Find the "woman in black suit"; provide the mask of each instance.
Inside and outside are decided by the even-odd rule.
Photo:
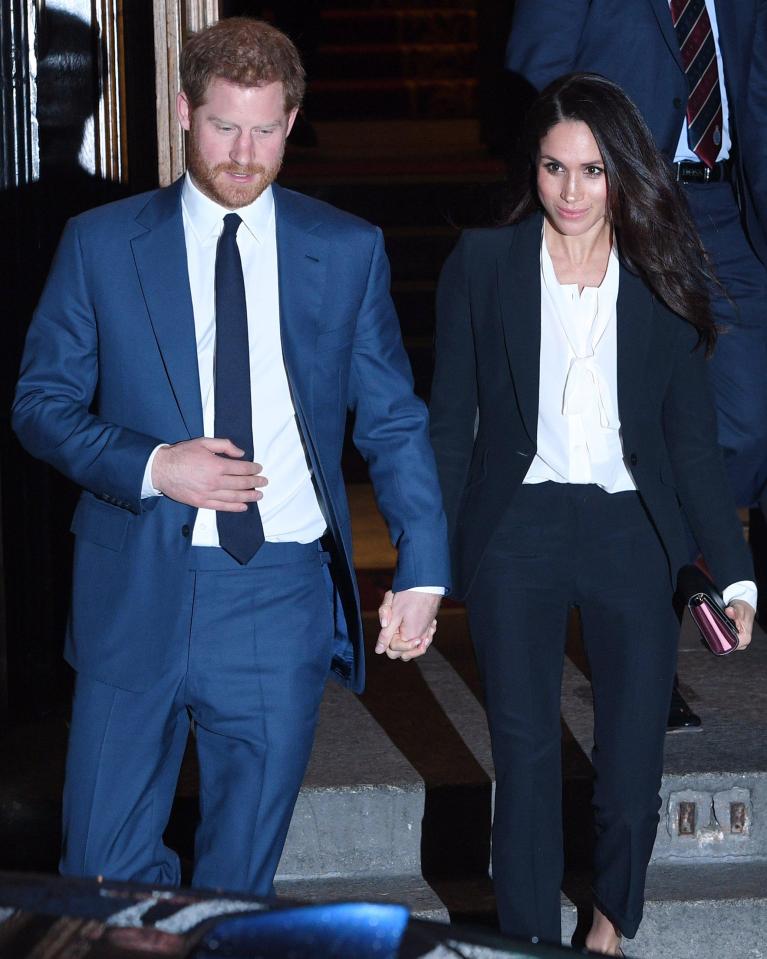
[[[674,672],[679,624],[671,605],[676,573],[688,557],[685,517],[718,583],[724,585],[743,648],[750,642],[755,602],[752,567],[724,474],[705,366],[716,336],[706,291],[712,278],[687,210],[639,112],[616,85],[596,75],[575,74],[553,83],[535,102],[528,117],[531,169],[506,226],[465,232],[443,269],[439,285],[435,375],[431,403],[432,433],[451,535],[455,594],[464,598],[484,688],[496,773],[493,870],[501,928],[506,934],[559,942],[562,871],[560,700],[567,615],[571,606],[579,607],[594,696],[594,920],[585,945],[595,952],[619,956],[621,935],[634,936],[642,915],[645,874],[657,828],[666,717]]]

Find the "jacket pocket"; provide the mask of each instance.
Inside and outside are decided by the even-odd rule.
[[[70,528],[73,533],[87,541],[119,552],[124,544],[128,526],[134,516],[129,511],[98,500],[90,494],[85,493],[80,500],[75,511]]]

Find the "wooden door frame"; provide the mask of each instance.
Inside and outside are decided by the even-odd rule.
[[[185,165],[185,150],[184,133],[179,124],[176,115],[176,99],[179,88],[179,61],[181,48],[188,34],[208,26],[217,21],[219,17],[218,0],[153,0],[156,79],[158,160],[158,178],[161,186],[168,185],[184,173]]]

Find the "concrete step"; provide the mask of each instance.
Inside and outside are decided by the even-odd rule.
[[[312,117],[343,120],[364,119],[372,115],[381,118],[428,118],[471,117],[477,115],[477,80],[473,77],[450,77],[442,79],[425,77],[412,78],[350,79],[318,79],[312,83],[310,96],[307,100],[307,108]]]
[[[412,872],[420,861],[427,875],[457,875],[487,872],[493,774],[489,742],[472,654],[466,638],[462,610],[444,612],[437,647],[410,669],[373,658],[367,693],[360,699],[329,685],[313,757],[297,807],[279,873],[286,878]],[[659,862],[767,859],[767,712],[762,681],[754,681],[767,663],[767,647],[762,643],[748,653],[720,661],[705,653],[688,627],[683,634],[680,672],[685,692],[705,718],[702,732],[668,737],[660,824],[653,860]],[[565,668],[563,704],[568,859],[577,866],[589,860],[591,709],[589,684],[578,666],[569,658]],[[749,689],[750,699],[740,694],[740,714],[732,715],[735,689]],[[694,804],[694,823],[690,826],[691,811],[680,817],[682,802]]]
[[[312,78],[312,86],[321,79],[350,80],[379,77],[396,77],[414,79],[444,79],[475,76],[476,72],[478,49],[475,43],[396,44],[370,43],[353,45],[324,45],[319,49],[317,66]]]
[[[332,0],[332,10],[354,10],[367,9],[373,6],[382,9],[401,10],[407,6],[403,0],[375,0],[371,3],[364,0]],[[446,9],[453,8],[467,10],[477,10],[477,0],[417,0],[417,8],[422,9],[435,8]]]
[[[767,865],[763,863],[723,864],[651,866],[648,878],[644,917],[636,938],[624,943],[625,955],[637,959],[767,959]],[[563,912],[563,941],[568,941],[575,928],[577,913],[572,906]]]
[[[433,338],[435,317],[434,319],[436,280],[421,280],[400,281],[392,285],[392,294],[399,318],[402,331],[405,336],[417,336]]]
[[[767,956],[767,863],[697,865],[655,865],[649,870],[644,918],[636,938],[623,943],[626,956],[640,959],[763,959]],[[427,882],[417,876],[390,875],[352,879],[322,879],[310,881],[277,881],[277,896],[302,902],[328,902],[350,900],[406,904],[418,919],[495,927],[495,903],[490,881],[482,878]],[[568,895],[562,895],[562,945],[581,944],[592,917],[587,878],[579,876],[568,880]]]
[[[476,42],[477,12],[464,4],[457,8],[448,4],[438,6],[419,5],[410,7],[405,5],[395,8],[387,6],[371,9],[334,8],[322,12],[322,38],[324,44],[353,46],[358,44],[383,43],[404,45],[409,44],[438,44]]]
[[[384,228],[419,227],[426,230],[432,227],[452,226],[457,229],[494,222],[499,210],[499,194],[505,189],[496,177],[439,176],[430,178],[428,183],[420,176],[389,176],[357,178],[344,176],[337,180],[286,176],[281,181],[285,186],[297,189],[351,212]]]
[[[420,875],[391,875],[372,877],[362,877],[351,880],[342,878],[333,878],[310,880],[289,880],[279,879],[274,883],[278,898],[304,903],[348,901],[360,901],[382,903],[406,904],[416,918],[442,922],[450,922],[448,909],[435,891]]]
[[[436,280],[443,263],[455,245],[457,238],[457,231],[446,224],[445,226],[398,228],[390,228],[385,231],[386,250],[390,259],[392,271],[402,281]]]
[[[471,648],[466,637],[463,611],[456,608],[443,611],[436,648],[416,664],[406,665],[371,656],[368,687],[361,699],[330,683],[323,702],[315,749],[296,808],[279,872],[283,879],[411,874],[458,877],[487,874],[494,774]],[[702,732],[667,737],[661,818],[653,860],[657,864],[767,861],[767,692],[762,678],[767,660],[767,644],[760,632],[751,651],[720,660],[706,654],[688,628],[683,634],[679,668],[683,692],[705,721]],[[12,731],[0,754],[0,868],[52,870],[56,868],[66,725],[63,721]],[[563,701],[567,859],[570,867],[581,868],[589,861],[591,712],[589,687],[579,664],[577,649],[572,649],[565,667]],[[169,838],[189,858],[197,815],[196,767],[191,753],[184,767]],[[376,625],[368,619],[370,645]]]
[[[505,167],[503,162],[489,154],[480,142],[478,121],[472,118],[407,120],[403,119],[373,120],[354,122],[319,120],[313,117],[313,124],[318,138],[318,145],[310,150],[295,148],[289,138],[281,182],[309,184],[328,181],[342,183],[351,180],[371,180],[371,189],[393,177],[411,182],[415,179],[428,182],[434,178],[463,176],[465,181],[474,182],[490,179],[505,181]]]

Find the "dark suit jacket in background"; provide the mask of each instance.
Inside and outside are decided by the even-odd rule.
[[[648,123],[659,147],[672,161],[686,111],[688,89],[667,0],[517,0],[507,51],[507,68],[523,77],[539,91],[559,76],[575,71],[596,72],[618,83],[633,100]],[[731,128],[735,149],[737,190],[748,237],[761,262],[767,266],[767,0],[715,0]]]
[[[448,520],[455,594],[465,596],[490,537],[526,475],[537,447],[540,350],[540,251],[542,216],[534,215],[514,227],[466,231],[443,268],[438,295],[436,367],[431,400],[431,433]],[[637,277],[621,265],[617,315],[617,369],[618,403],[624,454],[644,504],[666,552],[672,584],[679,567],[688,561],[688,547],[680,504],[717,582],[725,584],[753,578],[753,570],[726,480],[721,453],[716,441],[716,420],[707,380],[703,348],[696,349],[697,331],[663,306]]]

